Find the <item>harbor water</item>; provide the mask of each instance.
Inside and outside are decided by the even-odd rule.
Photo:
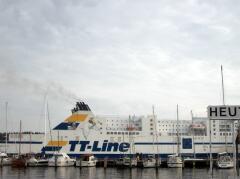
[[[213,169],[213,175],[210,174],[208,169],[197,169],[187,168],[183,169],[179,168],[160,168],[157,170],[153,168],[144,169],[136,168],[131,169],[105,168],[107,169],[97,167],[87,168],[65,167],[54,168],[52,167],[30,167],[23,169],[15,169],[11,167],[2,167],[0,170],[0,178],[3,179],[81,179],[79,178],[88,179],[106,179],[104,178],[111,179],[203,179],[211,178],[218,179],[234,179],[240,178],[235,175],[233,169],[225,170]]]

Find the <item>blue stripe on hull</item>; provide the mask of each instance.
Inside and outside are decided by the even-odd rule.
[[[156,143],[155,141],[155,143],[149,142],[137,142],[133,144],[136,145],[177,145],[177,143],[175,142],[160,142]],[[22,142],[18,141],[9,141],[6,143],[13,144],[20,144],[18,143],[25,144],[43,144],[43,142],[39,141],[20,141]],[[199,143],[201,142],[197,142],[193,144],[198,145],[210,145],[210,143],[209,142]],[[212,145],[225,145],[225,142],[212,142]],[[5,141],[0,141],[0,144],[5,144]],[[234,143],[229,143],[231,142],[227,143],[227,145],[231,145]]]
[[[107,158],[110,159],[114,159],[121,158],[125,156],[130,156],[130,154],[93,154],[96,158],[101,159]],[[196,156],[196,158],[200,158],[207,159],[209,158],[209,153],[197,153]],[[88,154],[67,154],[71,157],[76,158],[80,158],[81,156],[85,156]],[[162,160],[166,160],[168,156],[169,155],[173,154],[171,153],[167,154],[159,154],[159,155]],[[185,158],[189,157],[193,157],[193,154],[181,154],[182,157]],[[153,155],[151,154],[143,153],[145,154],[141,154],[143,158],[145,158],[149,155]],[[217,157],[217,153],[213,153],[213,158],[216,158]],[[132,157],[137,156],[135,155],[131,155]]]

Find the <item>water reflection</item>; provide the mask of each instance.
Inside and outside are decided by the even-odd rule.
[[[106,168],[108,169],[100,168],[84,168],[66,167],[52,168],[46,167],[19,169],[14,169],[10,167],[4,167],[0,169],[0,179],[33,179],[31,178],[38,179],[55,179],[53,178],[60,179],[76,179],[80,178],[85,179],[99,179],[103,178],[110,179],[114,178],[119,179],[167,179],[171,178],[178,179],[198,179],[202,178],[206,179],[210,178],[217,179],[235,179],[240,178],[235,176],[234,170],[219,170],[215,169],[213,172],[213,175],[211,175],[208,169],[192,169],[188,168],[184,169],[178,168],[160,168],[157,170],[154,168],[142,169],[138,168],[128,169]]]

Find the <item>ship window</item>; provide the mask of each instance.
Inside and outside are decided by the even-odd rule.
[[[114,134],[117,134],[117,132],[114,132]]]
[[[113,134],[113,132],[110,133]]]
[[[125,132],[126,136],[128,133],[129,132]]]
[[[118,137],[118,142],[121,142],[121,137]]]
[[[118,132],[118,135],[121,135],[121,132]]]
[[[108,131],[107,134],[110,134]]]
[[[220,136],[222,136],[222,133],[220,133]]]
[[[136,132],[136,135],[139,135],[139,132]]]

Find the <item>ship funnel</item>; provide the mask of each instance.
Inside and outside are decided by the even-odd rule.
[[[88,105],[83,102],[76,102],[76,104],[75,108],[72,109],[72,113],[75,113],[79,111],[91,111],[91,110]]]

